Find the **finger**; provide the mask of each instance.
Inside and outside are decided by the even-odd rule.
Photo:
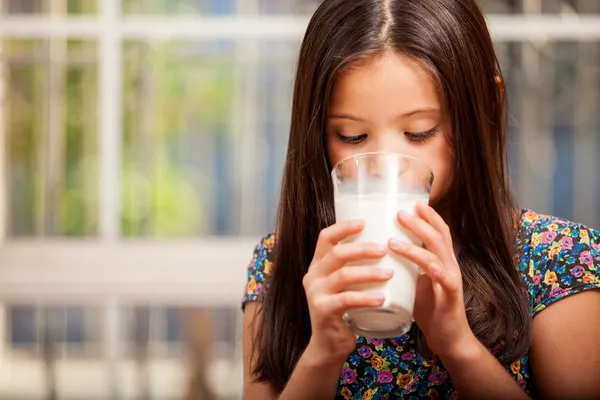
[[[371,260],[378,259],[384,256],[387,251],[384,245],[366,242],[355,242],[349,243],[339,244],[333,247],[321,261],[318,265],[320,270],[316,272],[322,276],[327,276],[352,261],[365,260]]]
[[[349,310],[360,308],[371,308],[381,306],[385,300],[385,296],[380,293],[374,293],[354,291],[347,291],[325,296],[314,302],[314,309],[321,315],[327,315],[336,314],[340,315]]]
[[[438,296],[437,297],[444,295],[447,291],[443,285],[438,281],[437,280],[433,280],[432,283],[432,290],[434,294],[434,296]]]
[[[433,282],[438,282],[447,293],[454,293],[458,291],[459,287],[456,277],[444,269],[444,265],[438,256],[427,250],[412,244],[391,239],[389,242],[389,246],[392,251],[397,254],[420,266],[425,274],[431,278]]]
[[[339,269],[326,278],[327,282],[325,284],[326,290],[331,293],[337,293],[353,285],[383,282],[388,280],[394,275],[394,270],[376,267],[358,267],[348,266]]]
[[[435,229],[442,234],[447,244],[452,244],[452,239],[450,229],[446,222],[443,219],[434,209],[426,204],[418,203],[416,209],[417,215],[427,222]]]
[[[343,221],[332,225],[324,229],[320,232],[315,251],[314,258],[318,260],[327,254],[333,246],[337,245],[341,241],[352,235],[359,233],[364,227],[365,223],[361,220],[350,220],[348,221]]]
[[[397,218],[400,225],[406,229],[411,231],[425,244],[428,249],[439,257],[443,261],[448,261],[449,259],[448,255],[449,251],[446,243],[442,234],[435,229],[429,223],[417,216],[414,216],[404,211],[400,211]]]
[[[448,251],[448,261],[454,261],[447,264],[459,270],[454,251],[454,247],[450,229],[448,225],[435,209],[425,204],[418,204],[416,208],[417,214],[426,221],[435,229],[442,234],[443,239],[446,244],[446,247]]]

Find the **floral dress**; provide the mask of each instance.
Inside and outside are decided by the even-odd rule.
[[[527,289],[531,315],[535,316],[552,303],[566,297],[589,289],[600,288],[600,273],[597,269],[600,264],[600,233],[584,226],[549,216],[541,215],[529,210],[524,210],[521,216],[519,232],[516,239],[517,252],[519,256],[518,269],[521,274],[523,286]],[[424,359],[416,349],[415,343],[410,333],[392,339],[358,338],[355,349],[344,363],[340,374],[336,399],[420,399],[424,398],[441,399],[457,399],[458,395],[447,371],[438,359]],[[275,235],[268,235],[257,246],[248,269],[248,279],[242,303],[253,302],[268,293],[268,279],[273,267],[271,256],[275,243]],[[532,392],[529,358],[529,353],[505,367],[518,384],[528,392]],[[489,350],[498,357],[499,343]]]

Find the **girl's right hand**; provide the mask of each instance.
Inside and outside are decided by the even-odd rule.
[[[381,306],[385,299],[383,295],[356,291],[345,291],[348,287],[359,284],[383,282],[392,278],[393,272],[374,266],[368,267],[346,266],[349,262],[367,259],[378,259],[384,256],[387,250],[384,245],[372,243],[339,243],[345,239],[364,230],[364,221],[346,221],[329,226],[321,231],[310,267],[302,282],[306,293],[311,321],[312,335],[305,353],[309,353],[315,362],[322,364],[342,364],[355,347],[357,337],[346,325],[343,319],[343,314],[350,309]]]

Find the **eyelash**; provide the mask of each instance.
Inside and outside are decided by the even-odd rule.
[[[369,135],[363,134],[355,136],[345,136],[338,133],[337,132],[336,137],[341,143],[352,145],[357,145],[363,142],[365,138]]]
[[[423,143],[424,141],[437,134],[439,130],[439,127],[437,127],[425,132],[405,132],[404,134],[408,137],[410,141],[417,143]],[[336,139],[345,144],[353,145],[357,145],[363,142],[367,138],[368,134],[362,134],[354,136],[345,136],[338,133],[336,135]]]
[[[421,143],[428,139],[429,138],[434,136],[438,133],[439,129],[439,127],[435,127],[429,131],[416,133],[409,132],[405,132],[405,135],[412,141],[417,143]]]

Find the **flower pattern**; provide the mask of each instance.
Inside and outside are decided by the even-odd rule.
[[[549,216],[541,215],[529,210],[523,210],[516,242],[517,267],[521,275],[523,287],[527,291],[532,318],[552,303],[570,295],[586,290],[600,287],[600,273],[597,268],[600,263],[600,233],[584,226]],[[341,368],[336,399],[393,399],[397,398],[416,399],[459,399],[458,394],[447,371],[438,359],[424,359],[417,349],[414,339],[410,333],[391,339],[382,339],[358,337],[355,349]],[[273,267],[272,253],[276,245],[276,235],[268,235],[257,246],[248,269],[248,282],[245,288],[242,304],[260,300],[267,295],[270,275]],[[529,353],[505,367],[518,384],[529,392],[531,388]],[[502,356],[502,343],[497,343],[489,349],[497,357]]]

